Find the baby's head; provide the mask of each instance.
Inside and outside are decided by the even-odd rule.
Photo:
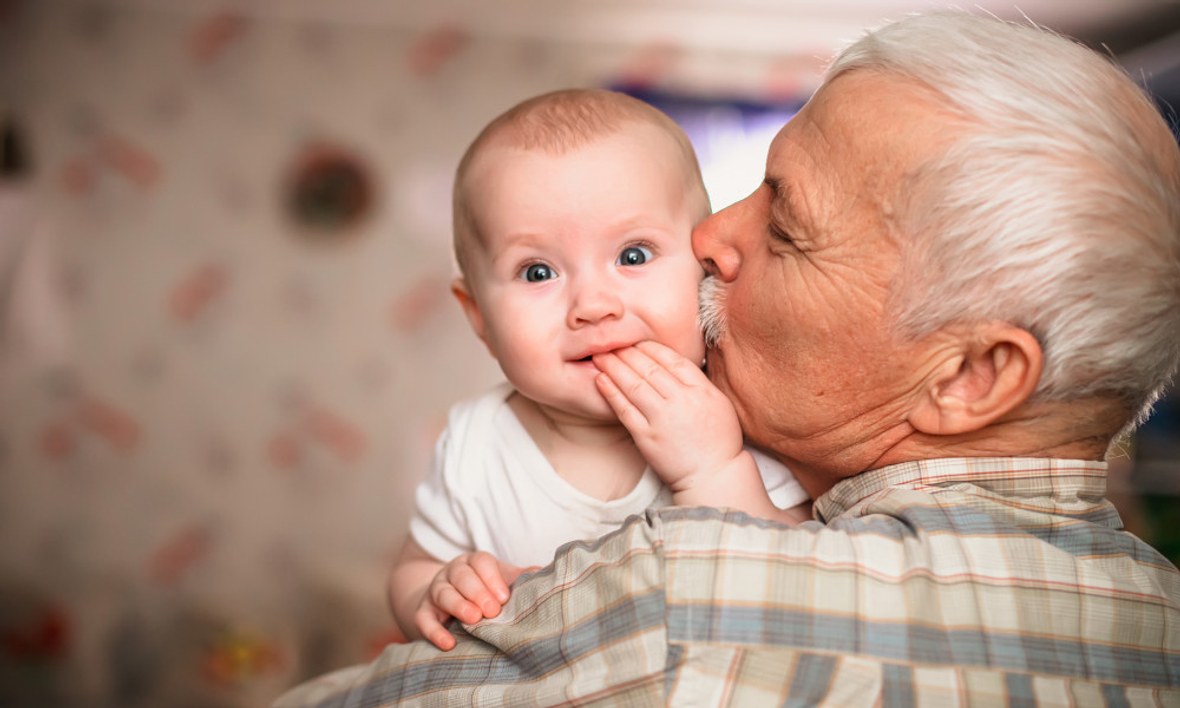
[[[691,228],[710,212],[693,148],[682,130],[664,113],[630,96],[603,90],[566,90],[531,98],[493,120],[470,145],[458,168],[454,190],[454,246],[460,273],[453,289],[473,327],[519,392],[539,404],[583,417],[614,418],[593,384],[595,369],[588,355],[653,338],[698,361],[704,352],[696,319],[696,290],[702,272],[691,251]]]
[[[558,157],[625,129],[645,126],[671,140],[676,159],[666,165],[669,175],[680,175],[684,181],[685,198],[699,211],[697,222],[709,215],[710,209],[695,152],[686,134],[669,116],[647,103],[622,93],[598,89],[567,89],[535,96],[514,106],[491,121],[468,147],[457,169],[453,194],[453,248],[461,276],[471,281],[473,259],[487,256],[487,246],[481,237],[480,219],[472,203],[483,186],[471,179],[472,167],[494,148],[508,148],[520,151],[534,151]]]

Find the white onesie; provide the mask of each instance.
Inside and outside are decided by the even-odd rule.
[[[671,505],[671,493],[648,467],[633,490],[622,498],[605,502],[581,492],[557,474],[506,402],[514,389],[504,383],[483,396],[457,404],[449,411],[448,424],[437,442],[431,472],[416,490],[417,510],[409,526],[413,538],[427,553],[444,562],[468,551],[483,550],[508,563],[521,566],[547,565],[560,545],[573,540],[593,540],[617,528],[626,518],[650,507]],[[788,508],[808,500],[807,494],[785,466],[750,448],[773,503],[780,508]]]

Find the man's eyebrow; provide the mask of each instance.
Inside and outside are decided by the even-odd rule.
[[[792,191],[789,184],[784,180],[780,178],[768,176],[764,178],[764,184],[770,188],[774,193],[774,198],[771,203],[771,212],[780,215],[788,215],[791,211],[791,203]]]
[[[771,189],[775,193],[777,198],[781,198],[785,196],[785,186],[780,178],[768,176],[764,178],[763,183]]]

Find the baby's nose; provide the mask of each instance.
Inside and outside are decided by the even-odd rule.
[[[568,324],[572,329],[590,324],[594,324],[606,319],[619,318],[623,311],[622,301],[617,292],[604,283],[593,282],[580,286],[574,294],[569,311]]]

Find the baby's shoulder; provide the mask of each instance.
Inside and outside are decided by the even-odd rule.
[[[483,393],[456,403],[449,409],[447,427],[450,432],[460,431],[466,432],[474,428],[483,428],[494,426],[497,420],[508,406],[507,400],[514,390],[508,383],[502,383]]]
[[[438,452],[443,458],[444,474],[453,481],[485,477],[488,466],[500,466],[510,453],[504,447],[515,447],[526,443],[518,439],[524,433],[506,401],[514,390],[507,384],[502,384],[480,395],[455,404],[449,412],[447,427],[441,438]]]

